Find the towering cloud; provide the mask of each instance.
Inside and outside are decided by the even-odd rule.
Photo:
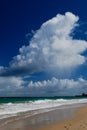
[[[79,18],[73,14],[69,12],[68,11],[65,15],[61,15],[59,14],[55,17],[42,24],[41,28],[35,33],[31,41],[30,42],[29,46],[23,46],[23,47],[19,49],[19,55],[16,56],[11,63],[11,67],[15,68],[16,67],[22,67],[26,66],[28,68],[32,68],[32,66],[35,71],[42,70],[50,70],[55,68],[58,69],[63,69],[76,67],[84,63],[85,61],[85,57],[81,55],[87,48],[87,43],[86,41],[78,40],[73,39],[70,35],[77,24],[77,22]]]
[[[83,55],[82,54],[87,48],[87,42],[83,40],[77,40],[72,38],[71,34],[76,26],[79,19],[77,15],[76,17],[73,13],[68,12],[64,14],[66,15],[61,15],[59,14],[55,17],[42,24],[39,30],[36,31],[36,32],[29,43],[29,45],[27,46],[22,46],[19,50],[19,54],[13,58],[13,59],[10,63],[10,64],[9,68],[7,68],[1,71],[0,75],[24,75],[39,71],[57,71],[61,69],[65,70],[67,69],[71,69],[79,66],[80,65],[84,64],[86,60],[86,57]]]
[[[24,94],[29,96],[30,95],[36,96],[40,93],[42,96],[49,95],[69,95],[74,94],[71,92],[78,93],[86,91],[87,91],[86,87],[87,85],[87,80],[80,78],[77,80],[73,79],[69,79],[65,78],[65,79],[54,78],[58,76],[57,75],[49,80],[37,81],[36,82],[32,81],[29,82],[29,77],[26,81],[23,76],[28,76],[32,73],[42,71],[47,72],[51,72],[51,76],[49,77],[53,77],[53,72],[60,72],[74,69],[85,63],[87,57],[83,53],[87,48],[87,41],[83,40],[73,39],[72,35],[71,35],[78,23],[79,18],[73,14],[69,12],[68,12],[64,14],[66,15],[61,15],[59,14],[54,17],[41,25],[40,29],[35,32],[32,38],[29,42],[29,46],[22,46],[19,50],[19,54],[13,58],[14,59],[10,62],[8,67],[6,67],[0,66],[0,91],[1,95],[5,95],[7,91],[8,96],[9,95],[22,95]],[[63,78],[64,78],[62,74],[61,76]]]

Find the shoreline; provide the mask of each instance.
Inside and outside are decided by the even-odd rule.
[[[75,111],[75,115],[71,118],[64,121],[53,124],[46,127],[41,128],[43,129],[37,129],[40,130],[59,130],[57,129],[62,130],[87,130],[87,106],[83,106],[85,107],[80,108]]]
[[[64,126],[66,125],[62,124],[63,123],[67,121],[69,121],[75,117],[76,117],[77,114],[76,113],[82,109],[85,108],[87,109],[87,104],[85,103],[86,104],[81,104],[65,105],[60,107],[55,109],[55,110],[48,111],[43,113],[40,113],[32,116],[28,115],[31,113],[27,112],[23,113],[22,114],[17,116],[11,117],[5,119],[1,119],[0,122],[0,129],[3,130],[55,130],[63,126],[62,130],[68,130],[67,128],[68,124],[65,128]],[[86,128],[87,130],[87,127]]]

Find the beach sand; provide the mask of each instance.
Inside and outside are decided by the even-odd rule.
[[[63,106],[62,108],[58,108],[58,109],[43,113],[40,113],[33,116],[28,116],[31,114],[29,113],[28,112],[15,117],[12,117],[5,119],[0,120],[0,130],[87,130],[87,105],[83,107],[78,105],[74,105],[74,106],[73,108],[70,104],[70,106]],[[80,107],[82,108],[79,108]]]
[[[75,116],[72,118],[68,120],[61,122],[48,126],[41,129],[37,129],[40,130],[87,130],[87,107],[83,107],[85,108],[82,108],[78,110],[75,112]]]

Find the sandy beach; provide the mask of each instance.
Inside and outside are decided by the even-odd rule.
[[[74,117],[68,120],[54,124],[47,127],[42,128],[41,130],[87,130],[87,107],[82,107],[84,108],[81,108],[75,112],[75,113]]]
[[[0,120],[0,130],[87,130],[87,106],[82,107],[84,106],[80,104],[77,105],[73,105],[65,106],[58,108],[58,109],[43,113],[40,113],[33,116],[32,115],[31,117],[29,112],[23,113],[20,115],[13,117],[12,117],[5,119]]]

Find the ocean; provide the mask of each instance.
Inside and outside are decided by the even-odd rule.
[[[59,106],[69,105],[83,103],[87,103],[87,98],[85,97],[43,97],[45,98],[40,97],[34,98],[36,97],[23,97],[19,98],[21,97],[16,98],[18,97],[10,98],[12,97],[8,98],[4,97],[2,98],[0,98],[0,119],[7,118],[7,117],[16,116],[21,113],[24,112],[28,112],[35,111],[31,113],[33,114],[32,115],[45,112],[47,111],[54,110],[56,108],[61,107]]]

